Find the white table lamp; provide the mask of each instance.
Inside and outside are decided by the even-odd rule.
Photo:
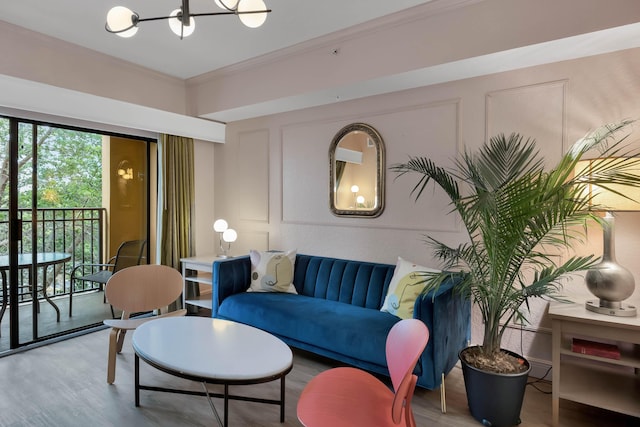
[[[225,255],[226,251],[224,250],[223,243],[223,234],[228,228],[228,224],[226,220],[222,219],[219,219],[214,222],[213,227],[214,231],[218,233],[219,235],[219,250],[218,255],[221,256]]]
[[[227,258],[230,251],[231,243],[236,241],[237,239],[237,232],[233,229],[229,228],[224,231],[222,235],[222,239],[228,244],[227,248],[224,251],[222,255],[223,258]]]

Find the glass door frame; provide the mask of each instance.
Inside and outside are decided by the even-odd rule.
[[[18,245],[22,238],[22,225],[18,218],[18,180],[19,120],[13,118],[9,118],[9,228],[9,266],[8,273],[10,336],[10,348],[13,349],[20,347],[19,338],[19,324],[18,293],[14,291],[18,286]]]
[[[38,222],[38,148],[37,144],[38,130],[42,125],[74,131],[92,133],[112,137],[118,137],[146,142],[145,158],[147,180],[145,184],[146,200],[146,226],[144,231],[148,241],[151,236],[151,214],[155,211],[150,203],[151,179],[152,144],[157,143],[157,139],[77,127],[31,119],[0,114],[0,118],[9,120],[8,151],[9,180],[8,187],[9,198],[8,203],[8,251],[9,265],[7,269],[8,288],[9,294],[8,300],[9,314],[9,350],[15,349],[80,331],[94,329],[98,324],[83,326],[44,336],[38,336],[38,268],[35,262],[28,267],[19,266],[19,256],[23,230],[23,223],[20,218],[19,193],[19,173],[20,129],[22,125],[31,126],[31,140],[32,158],[31,183],[32,187],[31,204],[31,222],[32,254],[35,261],[37,252]],[[20,270],[28,270],[27,274],[32,286],[32,312],[33,324],[31,338],[20,342],[19,289],[21,277]],[[150,259],[151,245],[146,245],[146,259]]]

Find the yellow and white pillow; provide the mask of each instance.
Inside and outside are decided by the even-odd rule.
[[[426,277],[419,272],[439,272],[439,270],[421,266],[410,262],[398,256],[398,261],[385,298],[381,311],[385,311],[404,319],[413,318],[413,314],[415,302],[425,287],[424,280]]]
[[[296,250],[291,250],[286,252],[278,251],[262,251],[250,250],[251,270],[251,284],[248,291],[255,292],[276,292],[297,293],[293,283]]]

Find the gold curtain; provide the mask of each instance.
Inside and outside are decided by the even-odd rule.
[[[194,239],[192,226],[195,217],[194,200],[194,175],[193,171],[194,157],[194,146],[192,138],[182,137],[162,134],[161,138],[162,174],[162,221],[160,263],[180,269],[180,258],[191,257],[194,252]]]

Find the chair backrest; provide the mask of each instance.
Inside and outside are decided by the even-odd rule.
[[[403,319],[394,325],[387,336],[386,347],[387,364],[395,393],[392,409],[392,418],[395,423],[399,423],[404,409],[406,411],[407,425],[411,425],[412,416],[410,403],[416,386],[417,376],[413,372],[418,359],[424,350],[429,339],[429,331],[426,325],[419,319]]]
[[[116,254],[113,270],[114,273],[125,268],[137,265],[139,265],[143,256],[146,243],[146,240],[135,240],[131,241],[124,241],[119,247]]]
[[[109,279],[105,287],[106,297],[110,304],[126,313],[145,312],[165,307],[173,302],[180,296],[183,286],[183,281],[181,273],[172,267],[161,265],[152,264],[133,266],[114,273]]]

